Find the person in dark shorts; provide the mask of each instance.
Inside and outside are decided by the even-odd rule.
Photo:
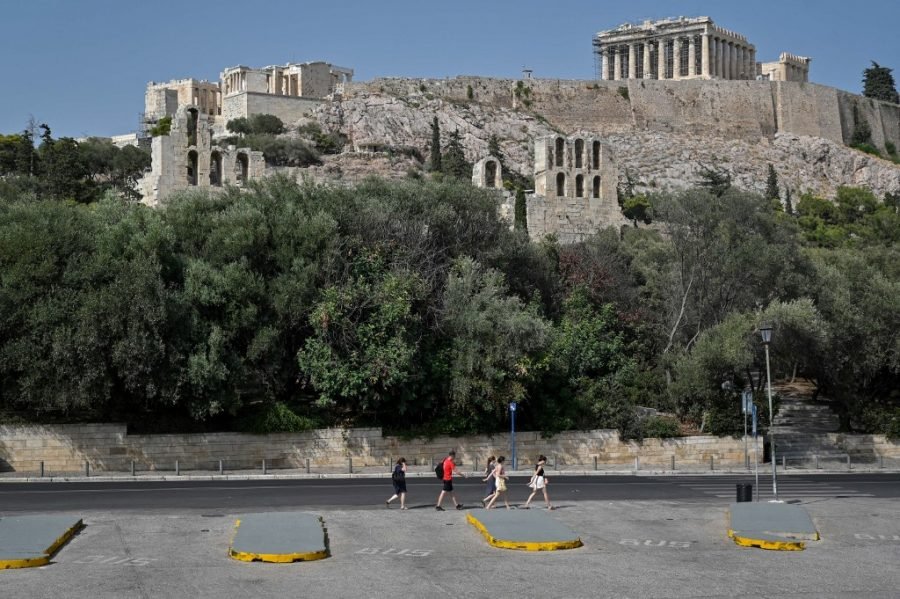
[[[483,480],[486,484],[486,494],[481,502],[483,507],[491,499],[496,491],[496,480],[493,475],[493,471],[496,464],[496,458],[492,454],[488,459],[484,474],[485,474],[485,478]]]
[[[392,482],[394,490],[394,495],[385,502],[388,509],[392,501],[399,498],[400,502],[400,509],[404,510],[408,509],[405,504],[405,501],[407,492],[405,476],[407,469],[406,459],[402,457],[397,460],[392,473]]]
[[[453,486],[452,479],[454,472],[465,478],[465,474],[457,469],[454,460],[456,454],[455,450],[450,450],[447,457],[442,461],[443,469],[442,490],[438,498],[435,508],[438,511],[444,511],[442,504],[445,495],[449,493],[457,510],[463,509],[463,505],[459,503],[453,491]]]

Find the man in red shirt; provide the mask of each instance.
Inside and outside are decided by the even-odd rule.
[[[442,483],[442,490],[438,498],[435,508],[438,511],[445,511],[441,504],[446,494],[449,493],[457,510],[463,509],[463,505],[458,502],[453,490],[452,478],[454,471],[465,478],[465,474],[457,469],[454,460],[456,454],[454,450],[450,450],[447,456],[442,463],[444,472]]]

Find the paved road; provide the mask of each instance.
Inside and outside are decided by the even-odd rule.
[[[147,481],[52,483],[0,483],[0,513],[84,510],[168,510],[193,509],[222,511],[295,508],[338,509],[372,508],[379,505],[391,492],[390,480],[386,479],[318,479],[302,480]],[[722,504],[734,500],[736,483],[753,482],[752,476],[732,475],[680,476],[653,476],[551,477],[550,492],[554,503],[572,505],[582,501],[613,501],[632,500]],[[826,474],[779,476],[780,499],[806,502],[825,498],[900,498],[900,476],[893,474]],[[432,505],[439,491],[439,482],[428,478],[408,480],[410,506],[425,508]],[[458,496],[462,502],[472,505],[478,504],[484,486],[476,478],[456,481]],[[510,497],[513,503],[523,502],[530,490],[525,486],[527,478],[512,479]],[[771,479],[761,475],[759,488],[762,501],[771,498]]]

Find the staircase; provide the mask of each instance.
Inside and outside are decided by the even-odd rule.
[[[876,456],[871,447],[847,447],[844,442],[845,435],[837,432],[839,428],[839,418],[826,403],[811,401],[812,389],[809,385],[784,383],[779,385],[773,385],[774,390],[780,397],[780,408],[775,417],[773,429],[776,439],[776,456],[780,465],[783,457],[787,457],[787,466],[808,466],[815,464],[817,455],[820,462],[845,461],[848,453],[852,463],[870,463],[876,461]]]

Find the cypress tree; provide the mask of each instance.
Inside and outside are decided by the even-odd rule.
[[[460,132],[457,130],[449,135],[447,149],[442,158],[442,165],[444,174],[460,179],[467,179],[472,177],[472,165],[466,161],[464,151],[462,146]]]
[[[766,187],[765,198],[772,200],[780,200],[780,191],[778,185],[778,179],[777,174],[771,162],[768,166],[768,173]]]
[[[865,69],[863,79],[863,95],[867,97],[897,104],[900,104],[900,96],[897,91],[894,79],[892,75],[892,69],[880,66],[876,61],[872,61],[872,67]]]
[[[442,157],[440,137],[440,129],[437,116],[434,116],[431,126],[432,133],[431,150],[431,171],[436,172],[442,172]]]
[[[527,221],[526,198],[524,190],[521,188],[517,188],[515,197],[514,214],[514,226],[515,230],[525,232],[527,235]]]
[[[790,188],[786,188],[785,202],[784,211],[789,215],[793,215],[794,212],[792,204],[792,193]]]

